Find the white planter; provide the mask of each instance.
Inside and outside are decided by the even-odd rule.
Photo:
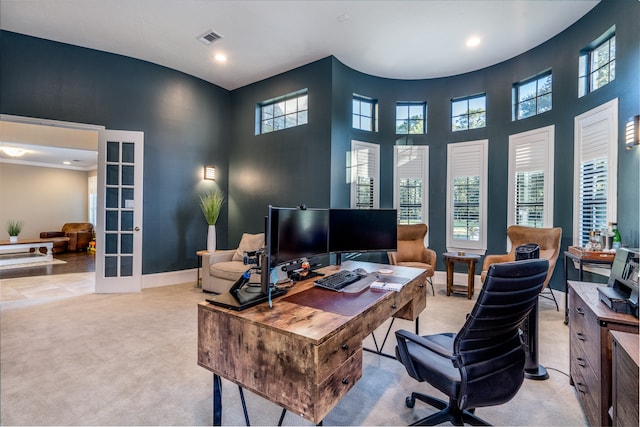
[[[209,225],[208,229],[207,244],[207,251],[210,252],[214,252],[216,249],[216,230],[215,225]]]
[[[10,243],[17,243],[18,241],[18,236],[10,236],[9,239]]]

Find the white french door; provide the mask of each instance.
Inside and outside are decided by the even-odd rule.
[[[142,229],[143,148],[144,132],[110,130],[100,131],[98,157],[98,197],[96,233],[96,293],[139,292],[141,289]]]

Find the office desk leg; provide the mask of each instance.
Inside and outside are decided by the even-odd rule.
[[[214,374],[213,377],[213,426],[220,426],[221,424],[222,405],[221,404],[221,379],[219,375]]]

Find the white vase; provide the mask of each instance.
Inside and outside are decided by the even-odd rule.
[[[9,243],[14,243],[18,242],[18,236],[10,236],[9,241],[11,242]]]
[[[215,225],[209,225],[208,229],[207,244],[207,251],[210,252],[214,252],[216,249],[216,230]]]

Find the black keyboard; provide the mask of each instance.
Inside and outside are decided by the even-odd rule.
[[[321,287],[332,290],[336,291],[340,291],[345,287],[361,279],[363,276],[351,271],[347,270],[342,270],[328,276],[325,276],[314,281],[315,285]]]

